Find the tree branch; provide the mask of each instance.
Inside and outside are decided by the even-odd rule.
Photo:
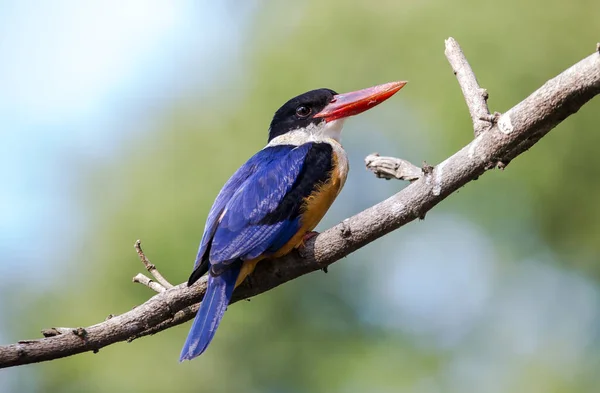
[[[155,279],[159,286],[163,287],[164,289],[168,289],[174,286],[167,280],[162,276],[154,264],[150,263],[150,262],[143,251],[141,247],[141,242],[139,239],[135,242],[134,247],[141,261],[144,265],[148,271]],[[134,277],[133,281],[141,283],[150,287],[149,282],[147,283],[138,275]],[[161,290],[156,290],[158,289],[155,285],[155,288],[151,288],[157,292],[161,292]],[[146,276],[140,275],[144,277]],[[152,280],[149,281],[153,282]]]
[[[374,173],[376,177],[383,178],[387,180],[394,179],[412,181],[416,180],[423,176],[423,170],[409,162],[400,158],[380,156],[377,152],[369,155],[365,159],[366,167]]]
[[[452,68],[460,86],[471,116],[476,137],[486,130],[490,129],[495,115],[490,115],[487,105],[488,94],[486,90],[480,87],[472,70],[459,44],[454,38],[450,37],[445,42],[445,54]]]
[[[488,123],[489,130],[478,135],[473,141],[434,168],[425,171],[423,176],[398,193],[333,227],[307,242],[301,254],[296,252],[274,261],[263,261],[245,283],[235,290],[233,302],[260,294],[305,274],[322,269],[371,242],[425,214],[449,195],[470,181],[476,179],[498,163],[521,154],[553,128],[595,96],[600,94],[600,54],[595,52],[548,82],[499,118],[497,122]],[[0,347],[0,368],[51,360],[89,351],[96,351],[111,344],[155,333],[192,319],[206,288],[206,277],[190,288],[183,284],[164,290],[133,310],[86,328],[63,328],[47,331],[49,337],[24,341]],[[476,89],[463,90],[467,102],[477,102],[481,111],[482,93]],[[455,68],[458,77],[461,72]]]
[[[157,282],[154,281],[148,277],[141,273],[138,273],[137,275],[133,277],[132,281],[135,283],[138,283],[148,287],[149,288],[158,293],[163,292],[167,289],[166,288]]]

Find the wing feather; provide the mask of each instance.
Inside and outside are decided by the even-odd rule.
[[[299,146],[281,145],[264,148],[239,169],[225,185],[219,194],[209,214],[195,265],[195,270],[189,281],[189,285],[210,269],[213,274],[221,274],[233,261],[253,259],[265,253],[274,252],[290,240],[300,228],[300,211],[304,198],[311,194],[319,183],[328,180],[333,164],[331,145],[324,143],[311,142]]]
[[[261,224],[262,220],[277,209],[281,201],[290,190],[298,178],[304,166],[307,154],[313,144],[308,143],[300,146],[291,148],[288,153],[262,167],[251,176],[244,183],[241,188],[227,204],[225,213],[215,232],[211,247],[209,260],[213,266],[220,263],[227,264],[238,258],[249,259],[259,255],[268,248],[280,230],[291,222],[285,219],[271,224]]]
[[[194,268],[195,270],[199,268],[203,261],[208,262],[206,255],[218,224],[227,204],[237,192],[241,192],[242,185],[246,182],[249,177],[256,173],[258,169],[291,150],[289,146],[274,146],[269,148],[261,150],[253,156],[243,165],[237,170],[225,184],[217,196],[207,217],[204,231],[197,255]],[[208,270],[206,262],[206,266],[198,277],[198,278]]]

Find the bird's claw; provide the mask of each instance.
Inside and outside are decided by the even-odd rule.
[[[306,251],[306,242],[308,241],[312,238],[318,235],[320,233],[313,231],[308,231],[303,237],[300,243],[297,247],[299,254],[302,258],[306,258],[308,255]]]
[[[319,234],[319,232],[313,231],[309,231],[304,235],[300,244],[300,248],[304,248],[307,242],[314,237],[318,236]]]

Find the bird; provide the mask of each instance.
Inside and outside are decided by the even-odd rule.
[[[347,118],[365,111],[388,99],[406,85],[407,81],[396,81],[342,94],[326,88],[312,90],[292,98],[276,111],[270,124],[267,144],[236,171],[219,192],[208,215],[193,270],[186,284],[190,287],[208,272],[208,282],[205,294],[181,352],[180,361],[191,360],[204,352],[213,338],[235,290],[254,269],[257,263],[266,258],[278,258],[303,245],[306,240],[315,234],[313,230],[325,214],[343,187],[349,170],[348,158],[340,142],[342,128]]]

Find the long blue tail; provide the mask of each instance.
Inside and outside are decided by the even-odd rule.
[[[213,338],[225,311],[230,301],[241,267],[241,263],[237,262],[220,275],[213,277],[209,272],[208,286],[204,297],[182,350],[180,357],[180,361],[193,359],[204,352]]]

